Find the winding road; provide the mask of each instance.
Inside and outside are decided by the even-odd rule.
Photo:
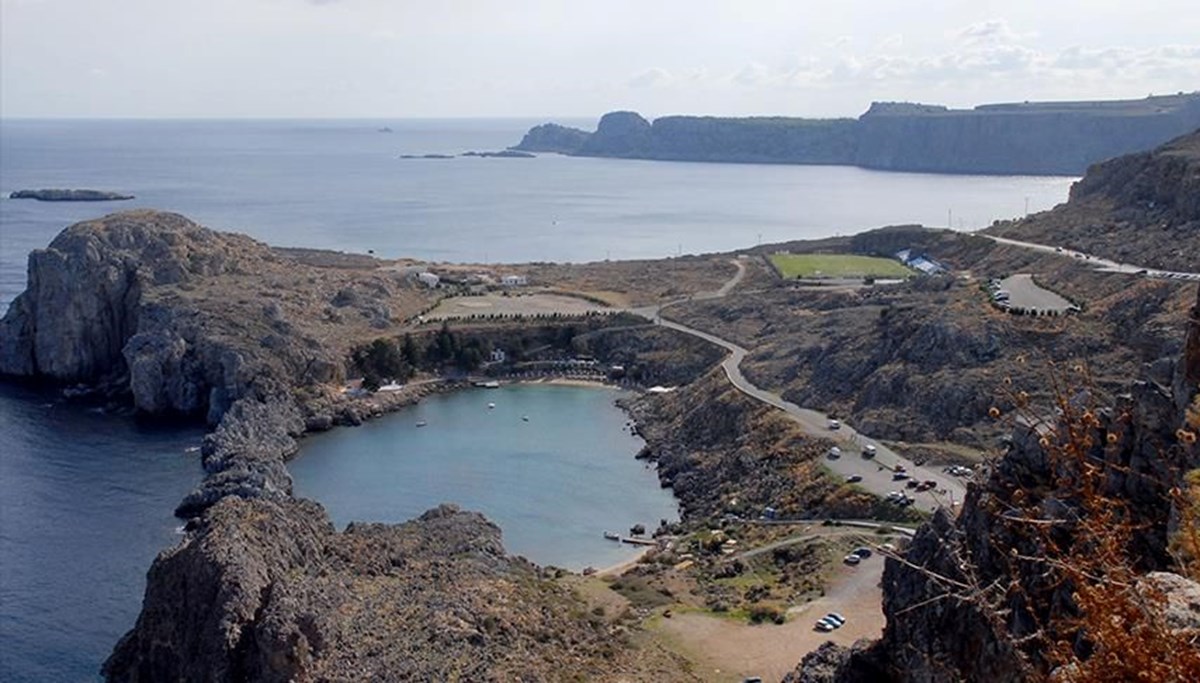
[[[999,243],[1023,248],[1044,253],[1048,253],[1070,258],[1081,259],[1094,266],[1100,271],[1142,275],[1150,278],[1189,280],[1200,281],[1200,273],[1196,272],[1174,271],[1148,268],[1139,265],[1122,263],[1059,247],[1040,244],[1000,237],[980,232],[973,233]]]
[[[687,299],[668,302],[661,305],[631,309],[635,313],[654,321],[661,326],[694,336],[726,349],[729,353],[722,362],[722,367],[732,386],[746,395],[782,411],[799,424],[804,431],[812,435],[826,437],[838,442],[843,454],[836,458],[826,457],[824,466],[843,477],[858,476],[862,478],[858,485],[875,494],[884,496],[893,491],[905,491],[915,500],[914,506],[927,511],[942,507],[957,505],[965,495],[966,487],[962,480],[942,472],[919,466],[880,443],[844,424],[837,430],[829,429],[829,418],[826,414],[799,406],[753,384],[741,373],[740,364],[749,352],[733,342],[662,317],[662,310]],[[737,273],[716,291],[694,294],[689,300],[708,300],[726,296],[745,276],[745,265],[736,259]],[[937,482],[933,489],[920,493],[903,488],[907,481],[893,478],[901,467],[913,480]],[[876,457],[869,459],[859,455],[868,444],[876,448]]]

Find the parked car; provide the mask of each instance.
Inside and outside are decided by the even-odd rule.
[[[869,444],[864,446],[861,453],[862,457],[870,459],[875,457],[877,453],[877,447]]]
[[[909,479],[906,484],[906,488],[913,489],[917,489],[922,486],[917,480]]]
[[[852,553],[863,559],[869,558],[872,554],[871,549],[865,546],[855,548]]]
[[[910,475],[904,472],[895,472],[893,475],[893,481],[899,481],[909,479]]]
[[[828,422],[828,428],[831,430],[836,430],[840,429],[840,422],[836,419],[830,419]]]
[[[829,459],[837,459],[841,457],[841,450],[839,446],[834,446],[829,449],[828,456]]]
[[[843,559],[844,563],[850,565],[856,565],[860,563],[861,559],[860,557],[854,554],[847,554]]]
[[[862,481],[863,477],[860,475],[852,475],[846,478],[847,483],[857,483]]]
[[[902,464],[896,464],[893,468],[895,472],[904,472],[906,471],[906,467]]]
[[[833,621],[840,627],[845,624],[847,620],[844,616],[839,613],[834,612],[830,612],[824,617]]]

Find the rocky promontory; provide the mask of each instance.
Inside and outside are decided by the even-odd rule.
[[[634,112],[605,113],[594,133],[548,123],[531,129],[514,150],[557,152],[581,156],[715,162],[852,165],[881,170],[979,174],[1081,174],[1089,165],[1116,156],[1148,149],[1200,127],[1200,92],[1136,100],[1080,102],[1031,102],[983,105],[965,110],[911,103],[875,103],[857,119],[809,119],[789,117],[727,117],[669,116],[648,121]]]
[[[479,515],[444,505],[402,525],[354,524],[338,534],[320,505],[300,500],[267,501],[226,498],[197,521],[181,544],[161,554],[149,572],[144,608],[134,629],[121,640],[103,668],[108,681],[183,681],[416,680],[515,681],[691,679],[667,660],[640,664],[622,642],[624,626],[604,618],[584,618],[584,604],[567,588],[545,579],[535,565],[505,555],[498,528]]]
[[[42,201],[61,202],[84,201],[88,202],[103,201],[119,201],[135,199],[133,195],[112,192],[83,189],[40,189],[38,190],[21,190],[10,193],[10,199],[33,199]]]

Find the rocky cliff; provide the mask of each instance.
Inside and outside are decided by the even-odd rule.
[[[1200,170],[1200,129],[1152,150],[1112,159],[1092,166],[1083,178],[1073,185],[1069,203],[1023,220],[1000,223],[988,229],[989,233],[1012,238],[1063,246],[1119,261],[1148,267],[1195,272],[1200,270]]]
[[[121,640],[103,668],[108,681],[263,681],[380,680],[536,681],[646,679],[691,680],[667,659],[657,663],[636,663],[622,640],[624,627],[605,618],[586,616],[585,606],[568,588],[544,579],[535,566],[504,555],[499,529],[479,515],[444,505],[402,525],[354,524],[337,534],[320,506],[306,501],[248,501],[228,497],[193,524],[182,544],[161,554],[150,570],[144,606],[135,628]]]
[[[613,112],[603,116],[594,134],[550,124],[532,129],[515,149],[560,152],[587,156],[719,162],[855,165],[886,170],[950,173],[1080,175],[1091,163],[1149,148],[1200,127],[1200,94],[1194,93],[1132,101],[987,104],[968,110],[952,110],[941,106],[900,103],[876,103],[858,119],[810,119],[779,117],[726,118],[681,116],[663,117],[650,122],[633,112]]]
[[[145,210],[119,213],[67,227],[48,247],[30,254],[27,289],[14,300],[0,324],[0,374],[87,386],[105,393],[128,393],[134,406],[144,413],[205,416],[213,425],[238,398],[287,392],[291,387],[328,382],[341,376],[345,347],[354,337],[391,326],[393,308],[415,312],[429,298],[397,274],[383,272],[310,266],[244,236],[211,231],[175,214]]]
[[[1090,407],[1085,394],[1071,393],[1080,383],[1066,379],[1062,422],[1041,428],[1022,420],[1007,452],[982,480],[971,485],[960,515],[940,511],[917,535],[901,560],[889,559],[883,578],[887,625],[881,641],[849,650],[824,649],[806,659],[788,681],[956,681],[1123,680],[1139,668],[1153,680],[1191,681],[1200,670],[1194,639],[1200,632],[1200,585],[1186,576],[1197,568],[1172,548],[1172,534],[1177,532],[1187,474],[1200,466],[1189,407],[1200,392],[1196,370],[1200,357],[1200,294],[1185,326],[1188,341],[1169,385],[1140,381],[1109,410]]]

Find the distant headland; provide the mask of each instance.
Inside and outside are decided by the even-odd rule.
[[[33,199],[41,201],[65,202],[76,201],[120,201],[134,199],[133,195],[102,191],[83,189],[39,189],[37,190],[21,190],[10,193],[10,199]]]
[[[619,111],[603,115],[594,133],[551,123],[533,127],[513,149],[529,152],[554,152],[578,156],[714,162],[848,165],[881,170],[945,173],[1021,175],[1081,175],[1091,164],[1124,154],[1151,148],[1200,127],[1200,91],[1134,100],[1064,102],[1029,102],[981,105],[971,109],[951,109],[945,106],[910,103],[876,102],[860,118],[814,119],[782,117],[729,118],[693,116],[668,116],[649,121],[633,111]]]

